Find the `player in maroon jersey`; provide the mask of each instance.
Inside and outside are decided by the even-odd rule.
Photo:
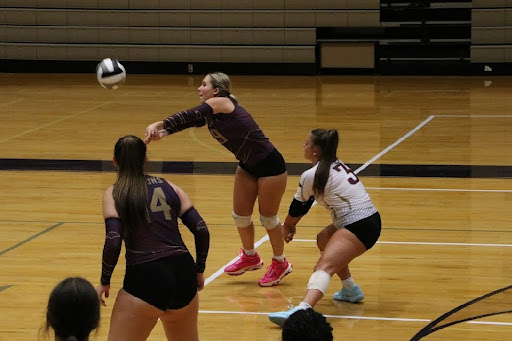
[[[204,270],[209,247],[210,235],[206,224],[194,207],[187,194],[177,186],[162,178],[145,174],[143,169],[146,161],[146,146],[142,140],[134,136],[125,136],[116,143],[114,151],[114,163],[118,169],[118,178],[114,185],[107,189],[103,199],[103,211],[106,227],[106,237],[103,251],[101,283],[96,289],[101,303],[105,305],[104,297],[109,297],[111,275],[117,263],[123,239],[126,247],[126,270],[123,287],[118,293],[112,312],[108,340],[146,340],[159,318],[169,340],[199,340],[197,322],[199,302],[197,292],[204,287]],[[196,251],[195,262],[183,241],[178,226],[178,217],[194,235]]]
[[[151,124],[146,128],[145,143],[176,133],[187,128],[207,125],[212,136],[233,154],[239,162],[235,175],[233,207],[232,214],[242,242],[240,257],[224,269],[225,273],[232,275],[240,275],[248,271],[262,268],[263,263],[256,251],[254,245],[255,233],[252,215],[256,199],[258,199],[261,224],[267,231],[273,250],[273,259],[265,274],[259,281],[260,286],[277,285],[284,277],[292,271],[292,266],[286,259],[284,253],[284,242],[282,238],[282,226],[277,215],[281,199],[286,188],[287,174],[284,158],[264,134],[250,114],[238,104],[236,97],[230,93],[231,81],[225,73],[207,73],[198,89],[201,105],[191,109],[179,112],[163,120]]]

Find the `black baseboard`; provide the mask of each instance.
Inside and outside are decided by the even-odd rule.
[[[477,75],[489,76],[492,75],[512,75],[512,63],[471,63],[472,70],[472,74]]]
[[[317,68],[315,63],[199,63],[169,62],[137,62],[121,61],[128,73],[135,74],[204,74],[216,71],[221,71],[230,74],[265,75],[313,75],[317,73]],[[98,61],[68,61],[46,60],[0,60],[0,72],[19,73],[88,73],[95,72]]]
[[[319,73],[319,74],[326,75],[375,75],[377,74],[377,70],[373,68],[320,68]]]
[[[512,75],[512,63],[472,63],[465,61],[391,61],[380,60],[375,69],[359,68],[320,68],[314,63],[195,63],[173,62],[135,62],[121,61],[129,74],[205,74],[210,72],[221,71],[229,74],[250,75],[335,75],[466,75]],[[97,61],[67,61],[45,60],[0,60],[0,72],[11,73],[95,73]]]

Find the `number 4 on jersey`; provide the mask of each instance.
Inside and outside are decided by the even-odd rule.
[[[167,203],[165,195],[161,187],[155,187],[153,193],[150,206],[152,212],[163,212],[166,220],[170,220],[172,217],[171,212],[171,208]]]

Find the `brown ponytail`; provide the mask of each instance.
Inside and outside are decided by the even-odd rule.
[[[138,226],[150,222],[150,218],[147,206],[147,196],[148,198],[146,179],[144,172],[144,167],[146,152],[146,146],[140,138],[130,135],[119,139],[115,146],[114,152],[114,156],[118,166],[118,177],[113,189],[113,196],[116,208],[127,234],[131,233]]]
[[[311,133],[312,144],[317,147],[320,151],[319,161],[313,184],[313,190],[317,198],[324,194],[325,187],[329,176],[331,164],[337,159],[336,153],[339,139],[337,130],[314,129]]]

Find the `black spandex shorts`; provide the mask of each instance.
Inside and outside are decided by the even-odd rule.
[[[132,295],[139,298],[163,311],[170,309],[180,309],[186,306],[190,303],[197,293],[197,275],[194,261],[189,252],[184,254],[171,256],[153,261],[135,265],[126,266],[126,272],[124,280],[123,289]]]
[[[255,178],[267,177],[272,176],[276,176],[282,174],[286,172],[286,164],[284,158],[278,150],[274,148],[270,154],[264,159],[254,167],[249,167],[243,163],[239,161],[239,166],[248,173]]]
[[[360,241],[364,244],[368,251],[377,241],[380,235],[381,231],[381,221],[380,214],[377,212],[372,215],[368,217],[351,224],[345,226],[345,228],[355,234]]]

